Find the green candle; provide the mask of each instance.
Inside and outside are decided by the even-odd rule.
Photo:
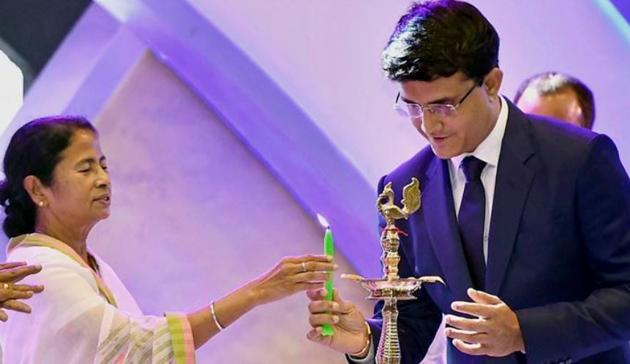
[[[320,222],[326,229],[324,237],[324,254],[331,257],[334,257],[334,241],[332,233],[328,223],[324,217],[318,214],[318,218]],[[328,301],[333,301],[333,291],[334,287],[333,282],[333,277],[331,273],[325,283],[326,292],[327,292],[325,299]],[[333,336],[334,330],[332,326],[328,324],[324,324],[322,328],[322,336]]]

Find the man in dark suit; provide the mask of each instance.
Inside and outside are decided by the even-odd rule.
[[[401,239],[400,276],[438,275],[444,278],[446,285],[425,285],[415,301],[400,302],[398,323],[403,364],[416,364],[422,359],[440,323],[441,313],[446,314],[449,363],[630,363],[630,224],[630,183],[611,138],[561,122],[525,114],[499,94],[503,73],[498,67],[499,38],[494,28],[476,8],[464,2],[447,0],[416,3],[400,20],[383,54],[384,71],[402,87],[396,99],[398,110],[408,117],[430,145],[380,180],[379,191],[391,181],[400,201],[402,188],[414,177],[419,178],[422,189],[422,208],[397,226],[409,235]],[[310,291],[310,339],[347,354],[350,362],[373,363],[381,329],[380,302],[372,319],[366,321],[353,304],[336,295],[333,303],[322,300],[323,291]],[[335,336],[321,336],[321,324],[334,324]]]

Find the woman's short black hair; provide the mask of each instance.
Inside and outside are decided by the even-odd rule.
[[[400,82],[409,81],[432,81],[438,78],[451,76],[457,72],[461,72],[480,83],[483,79],[494,67],[498,67],[499,37],[493,26],[481,13],[477,8],[465,2],[453,0],[415,2],[400,19],[382,55],[382,67],[389,79]]]
[[[0,203],[4,208],[6,216],[3,223],[3,229],[8,238],[34,232],[36,215],[36,207],[22,184],[26,176],[32,175],[36,177],[46,186],[50,186],[53,181],[53,172],[61,157],[62,152],[70,145],[72,137],[77,130],[88,130],[96,134],[97,132],[93,125],[85,118],[74,116],[50,116],[32,120],[18,129],[12,137],[5,154],[3,164],[5,178],[0,184]]]

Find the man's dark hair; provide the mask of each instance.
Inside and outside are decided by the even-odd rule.
[[[578,103],[582,113],[582,126],[589,129],[593,128],[595,117],[595,103],[592,91],[580,80],[572,76],[558,72],[553,71],[537,74],[523,81],[519,87],[514,98],[514,104],[518,102],[527,89],[533,89],[537,94],[543,96],[552,95],[564,92],[568,90],[572,91],[576,94]]]
[[[465,2],[453,0],[439,0],[437,1],[423,1],[412,4],[406,14],[401,17],[383,53],[382,60],[382,67],[389,79],[400,82],[409,81],[432,81],[438,78],[451,76],[459,71],[480,83],[493,68],[498,66],[499,36],[492,25],[477,8]]]

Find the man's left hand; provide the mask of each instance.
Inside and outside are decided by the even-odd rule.
[[[452,315],[446,315],[447,327],[444,331],[448,337],[453,339],[454,346],[459,350],[470,355],[484,355],[496,357],[505,356],[518,351],[524,351],[524,344],[517,316],[502,300],[495,296],[470,288],[467,292],[473,302],[465,302],[457,301],[452,303],[452,309],[457,312],[464,313],[474,318],[468,318]]]

